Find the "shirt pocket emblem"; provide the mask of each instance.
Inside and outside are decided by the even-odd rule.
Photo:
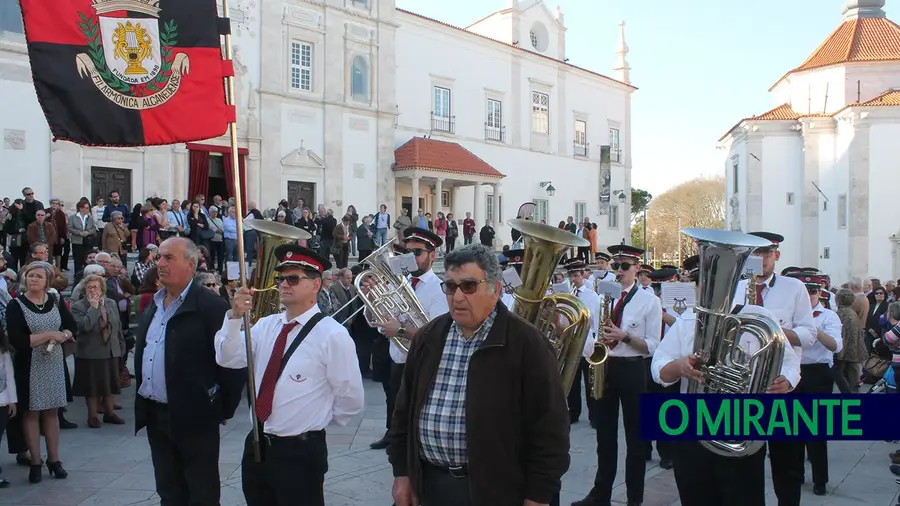
[[[305,382],[307,378],[303,376],[300,374],[292,374],[294,375],[289,375],[289,377],[292,381],[296,383],[300,383]]]
[[[639,326],[638,322],[634,321],[633,321],[629,323],[628,326],[631,329],[635,329]]]

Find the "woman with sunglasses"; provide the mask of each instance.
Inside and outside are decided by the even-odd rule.
[[[316,295],[322,287],[321,275],[332,266],[329,261],[310,249],[294,244],[284,244],[274,250],[277,261],[275,281],[284,312],[263,317],[252,328],[253,353],[257,388],[256,414],[262,426],[261,461],[256,461],[252,444],[252,434],[248,434],[242,462],[242,484],[247,506],[290,506],[295,505],[324,506],[324,476],[328,468],[325,429],[332,422],[344,426],[364,408],[364,392],[355,345],[346,328],[334,319],[321,313],[316,302]],[[219,366],[240,370],[247,366],[245,338],[241,329],[243,315],[252,308],[252,298],[250,289],[242,288],[235,293],[231,308],[215,338],[216,358]]]

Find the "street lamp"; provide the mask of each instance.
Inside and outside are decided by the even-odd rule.
[[[555,187],[553,187],[551,182],[549,181],[539,182],[541,188],[545,188],[547,195],[551,197],[555,195]]]

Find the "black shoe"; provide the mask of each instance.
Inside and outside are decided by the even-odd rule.
[[[627,504],[627,506],[641,506],[642,502],[634,501],[628,501]]]
[[[386,432],[384,436],[380,439],[370,444],[370,449],[377,450],[381,450],[385,449],[389,446],[389,442],[388,433]]]
[[[826,495],[826,485],[824,484],[815,484],[813,488],[813,493],[818,496],[822,496]]]
[[[16,457],[16,461],[17,465],[24,466],[26,467],[31,465],[31,461],[29,456],[27,454],[25,455],[21,454],[17,454]]]
[[[66,430],[67,429],[74,429],[78,428],[78,425],[74,423],[69,421],[62,417],[60,417],[59,421],[60,429]]]
[[[123,408],[123,406],[116,404],[114,404],[114,409],[117,410],[122,410]]]
[[[0,489],[4,488],[8,488],[11,484],[8,480],[4,478],[0,478]]]
[[[62,467],[61,462],[49,462],[49,460],[46,464],[51,475],[58,479],[63,479],[67,478],[68,474],[66,470]]]
[[[31,465],[29,473],[29,483],[38,483],[42,481],[42,465],[38,464],[39,465]]]
[[[571,503],[571,506],[596,506],[599,504],[595,501],[594,497],[589,494],[585,498]]]
[[[673,468],[674,466],[672,459],[661,459],[659,466],[663,469],[664,469],[668,470]]]

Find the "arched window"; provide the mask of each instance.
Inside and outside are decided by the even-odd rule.
[[[351,96],[356,100],[369,101],[369,66],[365,57],[361,56],[356,56],[352,59],[351,70]]]

